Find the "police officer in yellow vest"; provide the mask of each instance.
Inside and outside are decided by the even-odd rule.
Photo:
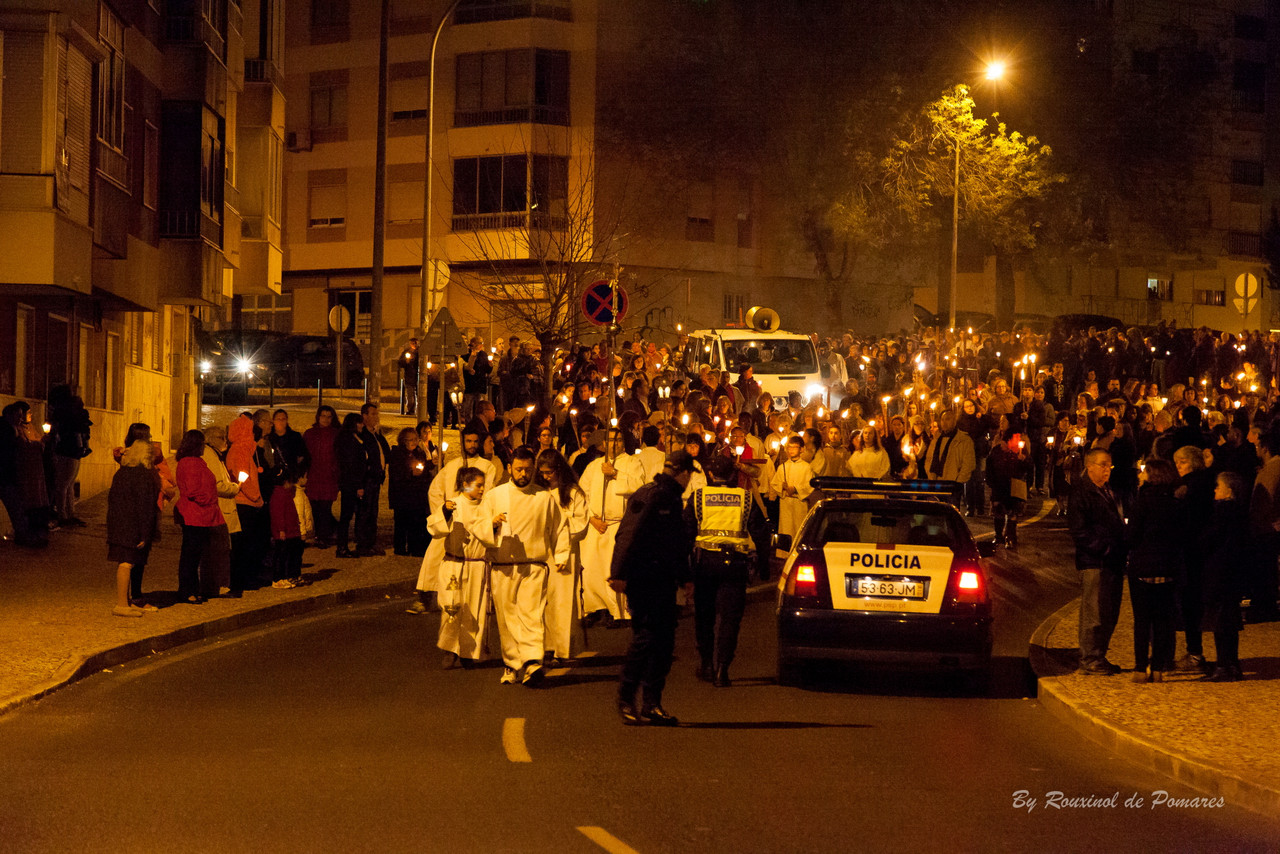
[[[736,468],[731,458],[717,455],[706,466],[709,485],[693,492],[685,511],[686,527],[697,531],[693,556],[694,572],[695,628],[701,664],[697,672],[698,679],[713,681],[717,687],[730,687],[729,670],[736,649],[740,625],[744,611],[749,574],[756,561],[756,541],[767,529],[767,523],[747,490],[737,487]]]

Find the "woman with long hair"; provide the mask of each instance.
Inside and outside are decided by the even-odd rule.
[[[142,617],[145,610],[156,610],[154,606],[144,604],[141,598],[141,580],[149,555],[151,545],[159,536],[159,508],[155,499],[161,488],[159,475],[154,469],[150,443],[148,439],[136,440],[121,450],[120,467],[113,477],[108,496],[107,519],[107,560],[116,566],[116,602],[112,614],[124,617]]]
[[[325,548],[333,544],[336,522],[332,510],[333,503],[338,497],[338,465],[335,447],[335,442],[340,431],[336,412],[331,406],[321,405],[317,409],[313,425],[303,434],[303,440],[310,456],[310,465],[307,476],[306,493],[311,506],[316,532],[316,547]]]
[[[882,479],[890,475],[891,465],[890,457],[882,443],[878,432],[873,428],[868,428],[852,435],[851,442],[853,450],[846,465],[851,476]]]
[[[335,442],[335,451],[339,466],[340,516],[336,527],[337,557],[342,558],[356,557],[354,553],[348,548],[351,524],[361,499],[368,458],[360,434],[364,422],[359,414],[352,412],[345,415],[340,432]]]
[[[218,587],[230,587],[230,539],[218,499],[216,477],[204,461],[205,437],[198,429],[184,433],[176,454],[179,497],[175,509],[182,526],[182,542],[178,566],[179,596],[191,604],[203,604],[206,599],[217,594]]]
[[[570,547],[569,558],[559,569],[548,576],[546,607],[544,613],[545,651],[555,660],[571,658],[584,646],[581,622],[579,587],[581,582],[581,560],[579,546],[586,533],[590,516],[586,497],[571,466],[559,452],[549,449],[538,453],[535,462],[536,479],[541,486],[554,491],[566,524],[559,536],[567,539]]]

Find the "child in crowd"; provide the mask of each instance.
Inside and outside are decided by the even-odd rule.
[[[489,607],[488,570],[485,559],[486,547],[469,533],[467,527],[477,516],[485,490],[485,474],[479,468],[464,466],[458,470],[455,483],[456,497],[445,501],[427,520],[428,529],[434,537],[443,538],[445,555],[440,568],[442,613],[438,639],[445,667],[466,666],[485,657]]]
[[[288,589],[303,585],[301,576],[302,558],[305,547],[304,539],[311,526],[311,512],[303,490],[297,484],[291,472],[285,472],[272,494],[270,501],[270,517],[273,545],[272,555],[273,575],[273,589]]]

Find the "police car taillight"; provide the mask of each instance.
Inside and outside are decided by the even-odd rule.
[[[989,602],[987,584],[982,570],[976,563],[958,558],[952,565],[946,596],[944,602],[944,610],[953,607],[966,609],[973,606],[986,606]]]
[[[784,591],[787,596],[800,600],[808,600],[797,604],[813,607],[831,607],[831,596],[825,557],[821,550],[802,548],[798,554],[787,579]]]

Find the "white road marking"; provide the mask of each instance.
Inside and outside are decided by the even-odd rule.
[[[593,826],[584,826],[575,828],[593,842],[611,854],[639,854],[636,850],[602,828]]]
[[[532,759],[525,744],[524,732],[525,718],[508,718],[504,720],[502,739],[504,750],[509,761],[531,763]]]

